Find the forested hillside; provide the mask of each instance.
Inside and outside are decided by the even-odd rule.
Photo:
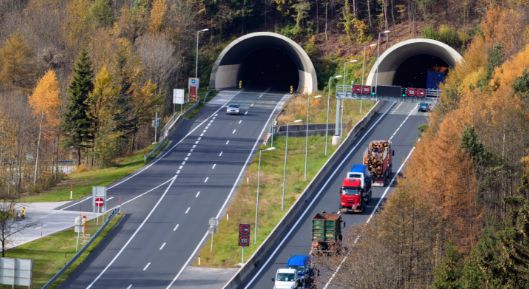
[[[508,3],[489,7],[477,34],[464,54],[464,62],[451,71],[444,85],[441,101],[429,120],[429,126],[420,139],[394,194],[386,203],[383,210],[367,228],[358,230],[363,234],[339,277],[344,282],[359,284],[355,288],[529,288],[529,132],[529,42],[527,37],[529,30],[528,7],[517,3]]]

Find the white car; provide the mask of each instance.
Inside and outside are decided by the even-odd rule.
[[[239,115],[240,113],[240,106],[237,104],[228,104],[226,108],[226,113],[228,114],[232,114]]]
[[[274,281],[274,289],[289,289],[298,288],[299,282],[297,278],[297,273],[296,269],[292,268],[281,268],[277,270],[275,278],[271,279]]]

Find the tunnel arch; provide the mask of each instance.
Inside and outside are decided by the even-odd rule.
[[[422,38],[416,38],[400,42],[387,49],[377,60],[371,69],[367,79],[366,85],[377,85],[376,75],[378,67],[378,85],[387,86],[396,85],[416,87],[426,87],[412,83],[406,83],[406,80],[399,79],[400,75],[396,75],[398,70],[404,66],[412,67],[413,62],[418,63],[425,61],[433,65],[445,63],[450,69],[463,60],[462,56],[453,48],[442,42],[430,39]]]
[[[279,34],[270,32],[258,32],[248,34],[238,38],[225,47],[214,63],[210,77],[210,86],[218,90],[220,89],[237,87],[239,80],[243,80],[243,87],[254,87],[273,85],[272,90],[288,91],[290,84],[294,86],[295,91],[302,93],[312,93],[317,91],[317,76],[311,59],[299,44],[289,38]]]

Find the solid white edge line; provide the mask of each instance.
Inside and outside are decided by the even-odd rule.
[[[231,100],[243,91],[238,91],[230,97],[227,101],[195,127],[184,136],[180,141],[175,144],[164,153],[156,158],[149,164],[138,171],[129,176],[117,183],[106,188],[111,189],[118,186],[134,177],[152,166],[159,161],[173,150],[177,146],[181,143],[211,118],[215,115],[227,105]]]
[[[398,170],[393,177],[388,186],[379,200],[376,205],[369,217],[365,223],[365,225],[369,223],[384,199],[386,198],[386,195],[394,182],[396,178],[401,171],[408,160],[411,156],[414,150],[415,150],[415,145],[410,151]],[[323,289],[327,289],[341,268],[348,257],[348,255],[346,255],[341,261],[337,268],[336,269],[333,273],[328,281],[324,286]],[[356,245],[359,240],[361,235],[358,235],[355,239],[352,245]]]
[[[264,133],[271,119],[275,112],[281,104],[284,98],[290,94],[285,94],[279,101],[274,109],[270,114],[269,118],[265,123],[261,132],[255,142],[253,147],[248,156],[231,190],[217,214],[216,218],[218,219],[224,210],[236,188],[242,176],[258,145],[261,140]],[[206,232],[187,260],[173,279],[165,289],[169,289],[176,281],[183,272],[204,242],[209,235],[209,231]]]
[[[112,265],[123,252],[145,224],[154,212],[166,195],[169,190],[172,186],[176,179],[176,177],[173,177],[170,183],[162,195],[157,202],[153,207],[149,213],[131,236],[109,263],[106,266],[94,279],[86,288],[86,289],[90,289]]]
[[[313,197],[311,202],[306,206],[301,216],[290,229],[287,233],[283,238],[280,243],[270,255],[268,259],[261,265],[259,270],[254,276],[246,285],[244,288],[246,289],[250,287],[257,277],[261,276],[261,274],[264,268],[267,267],[272,258],[277,254],[278,250],[282,247],[285,242],[290,236],[294,230],[304,218],[305,216],[312,207],[323,191],[328,185],[338,171],[344,164],[345,162],[350,160],[351,154],[356,151],[357,148],[367,136],[378,124],[388,113],[392,108],[394,104],[389,107],[361,137],[356,144],[342,160],[336,167],[329,177],[321,187],[317,194]]]
[[[214,112],[211,114],[194,128],[185,135],[180,141],[175,144],[170,148],[163,154],[154,159],[152,162],[118,182],[112,185],[107,187],[108,190],[112,189],[126,182],[144,171],[148,169],[159,161],[178,146],[181,143],[211,118],[217,115],[220,110],[224,108],[229,101],[242,92],[243,91],[239,91],[233,95],[222,105]],[[92,197],[90,196],[86,198],[67,206],[58,210],[65,210],[86,201],[90,200]],[[196,147],[196,145],[193,146]]]

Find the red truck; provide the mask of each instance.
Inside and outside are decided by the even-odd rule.
[[[394,155],[394,151],[391,145],[391,141],[387,140],[377,140],[370,142],[368,148],[365,153],[363,160],[365,165],[367,165],[368,169],[372,176],[372,182],[373,186],[385,186],[390,179],[392,175],[392,160]]]
[[[349,211],[361,213],[369,202],[371,198],[372,192],[371,188],[372,178],[370,173],[368,170],[366,165],[360,164],[354,164],[343,181],[340,190],[340,211],[345,212],[349,212]]]

